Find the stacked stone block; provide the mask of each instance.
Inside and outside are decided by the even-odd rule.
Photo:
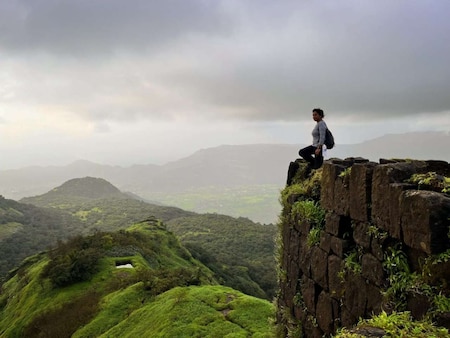
[[[368,318],[384,310],[389,311],[389,304],[385,303],[382,294],[389,286],[383,266],[386,248],[396,243],[401,243],[408,253],[412,271],[419,267],[419,260],[431,254],[440,253],[450,248],[448,233],[450,226],[450,197],[440,192],[417,190],[417,186],[406,182],[412,174],[438,170],[443,175],[450,174],[450,164],[440,161],[383,161],[376,163],[360,158],[343,160],[333,159],[323,165],[320,204],[327,211],[325,227],[321,233],[319,245],[308,247],[307,237],[311,227],[306,221],[288,216],[288,210],[283,210],[285,217],[282,229],[282,258],[279,265],[284,277],[280,282],[280,294],[278,300],[279,321],[283,323],[281,312],[287,313],[291,319],[289,323],[285,320],[286,332],[300,329],[304,337],[315,337],[330,336],[340,327],[350,327],[361,318]],[[348,253],[356,250],[359,254],[361,272],[355,273],[343,268],[345,259]],[[409,306],[412,313],[425,313],[424,304],[412,301]],[[300,196],[291,196],[289,203],[293,205]],[[378,236],[372,231],[374,227],[386,235]]]

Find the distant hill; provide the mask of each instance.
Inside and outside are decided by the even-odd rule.
[[[218,285],[211,271],[195,259],[182,247],[174,236],[159,221],[149,221],[136,224],[124,231],[108,233],[98,233],[85,237],[78,237],[66,243],[61,243],[53,250],[30,257],[16,270],[11,274],[11,278],[3,285],[0,297],[0,337],[190,337],[247,336],[272,337],[273,333],[268,319],[274,315],[274,308],[270,302],[245,295],[233,289]]]
[[[57,211],[67,213],[76,218],[78,222],[82,222],[82,226],[77,231],[86,234],[93,231],[110,231],[122,229],[130,225],[148,218],[156,218],[165,222],[175,218],[193,216],[193,212],[185,211],[179,208],[157,205],[144,202],[136,196],[121,192],[118,188],[102,178],[85,177],[72,179],[53,189],[41,195],[23,198],[19,202]]]
[[[84,178],[75,178],[66,182],[62,185],[52,190],[47,194],[51,194],[55,196],[74,196],[89,199],[109,198],[114,197],[121,197],[125,198],[120,190],[107,181],[101,178],[86,177]]]
[[[298,149],[306,145],[266,144],[225,146],[200,150],[185,158],[159,166],[155,165],[137,165],[125,168],[116,166],[101,165],[86,161],[77,161],[67,166],[55,167],[31,167],[14,170],[0,171],[0,194],[8,198],[15,199],[42,194],[70,179],[89,176],[103,178],[124,192],[129,192],[155,204],[162,204],[176,206],[186,210],[203,213],[215,212],[236,217],[248,217],[257,222],[268,223],[276,222],[280,211],[278,200],[279,191],[284,187],[289,162],[298,158]],[[341,144],[337,137],[335,148],[328,152],[328,157],[364,157],[374,161],[384,158],[393,158],[432,159],[450,161],[450,134],[442,132],[416,132],[410,133],[389,135],[357,144]]]
[[[23,203],[30,203],[39,206],[47,207],[56,206],[60,206],[64,204],[69,205],[73,203],[87,202],[92,200],[105,199],[133,199],[134,197],[121,192],[121,191],[103,178],[86,177],[84,178],[75,178],[70,180],[42,195],[32,197],[24,198],[20,200]]]

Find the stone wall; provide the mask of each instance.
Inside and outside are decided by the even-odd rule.
[[[308,189],[299,189],[303,185],[314,185],[312,176],[304,170],[305,164],[302,160],[296,160],[299,169],[284,191],[285,197],[280,223],[279,258],[280,291],[277,300],[277,318],[280,330],[279,337],[319,337],[332,335],[339,327],[351,327],[361,318],[368,318],[383,311],[402,310],[410,311],[419,320],[433,309],[433,300],[424,296],[420,291],[406,290],[401,294],[392,288],[392,274],[400,268],[423,276],[424,263],[427,259],[450,249],[449,235],[450,221],[450,198],[439,185],[419,186],[417,182],[409,182],[412,175],[434,172],[436,181],[450,176],[450,166],[447,162],[435,161],[380,160],[378,164],[358,157],[344,160],[335,159],[327,161],[314,177],[321,173],[319,198],[310,194]],[[309,232],[315,225],[295,213],[295,204],[309,199],[315,200],[326,211],[325,222],[320,231],[320,241],[312,245],[308,243]],[[450,291],[447,282],[450,278],[448,261],[436,263],[426,281],[432,290],[439,288],[444,296],[450,296]],[[435,312],[433,319],[443,326],[450,326],[444,321],[450,314]],[[404,267],[396,266],[396,260],[406,262]]]

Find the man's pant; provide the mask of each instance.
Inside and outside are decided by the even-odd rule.
[[[319,155],[315,155],[315,150],[318,148],[312,145],[306,147],[299,150],[299,155],[309,163],[312,169],[317,169],[321,167],[323,163],[324,157],[323,159],[322,151],[320,151]],[[314,154],[315,156],[311,156]]]

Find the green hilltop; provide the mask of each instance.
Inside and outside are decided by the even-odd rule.
[[[99,178],[86,177],[84,178],[72,179],[42,195],[24,198],[19,201],[19,202],[47,209],[56,210],[70,216],[77,222],[82,222],[82,226],[75,225],[77,231],[87,234],[93,231],[107,231],[123,229],[137,222],[150,217],[159,219],[165,222],[172,219],[185,216],[194,215],[194,213],[177,208],[147,203],[140,199],[126,193],[121,192],[106,180]]]
[[[39,206],[43,206],[50,207],[54,206],[59,207],[67,204],[63,203],[81,203],[94,200],[107,199],[128,199],[132,198],[131,196],[121,192],[120,190],[107,181],[101,178],[87,177],[82,178],[75,178],[70,180],[42,195],[20,199],[22,203],[30,203]]]
[[[249,296],[233,289],[218,284],[213,272],[192,256],[162,222],[155,220],[148,220],[133,225],[125,230],[113,232],[100,232],[87,236],[78,236],[66,242],[60,242],[54,249],[26,258],[18,268],[11,272],[10,277],[2,286],[0,297],[0,337],[137,337],[270,337],[274,336],[270,322],[274,312],[273,305],[268,301]]]

